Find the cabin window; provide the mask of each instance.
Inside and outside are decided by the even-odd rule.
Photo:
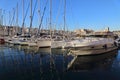
[[[107,49],[107,45],[105,44],[104,43],[103,48]]]
[[[114,46],[112,43],[111,46]]]

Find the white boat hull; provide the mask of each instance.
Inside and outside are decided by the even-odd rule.
[[[90,49],[86,50],[88,49],[84,50],[80,49],[79,50],[73,49],[71,49],[69,54],[76,55],[94,55],[106,53],[117,49],[118,48],[114,46],[112,47],[108,47],[107,49],[103,48],[95,49]]]
[[[37,43],[35,42],[28,42],[28,46],[33,47],[37,47]]]
[[[37,46],[40,48],[44,48],[51,47],[51,40],[39,40],[41,41],[37,41]]]
[[[52,41],[51,45],[52,43],[51,48],[64,48],[65,46],[65,41]]]
[[[115,50],[116,48],[117,50],[117,48],[114,43],[114,40],[111,38],[98,38],[100,39],[95,38],[92,38],[88,39],[87,41],[87,39],[79,41],[80,40],[72,41],[70,42],[74,45],[72,46],[71,46],[70,50],[70,54],[73,53],[71,54],[78,55],[91,55],[100,54]]]
[[[28,46],[28,42],[20,42],[20,45],[23,46]]]

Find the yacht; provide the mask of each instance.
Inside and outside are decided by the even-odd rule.
[[[111,51],[112,51],[118,48],[116,45],[114,38],[114,36],[112,32],[108,31],[109,32],[96,32],[92,34],[88,35],[90,36],[83,39],[71,41],[71,44],[70,53],[73,53],[75,55],[92,55],[104,53]]]

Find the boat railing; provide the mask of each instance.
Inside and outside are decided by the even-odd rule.
[[[98,43],[102,43],[111,42],[115,41],[111,38],[87,38],[79,41],[83,42],[87,42]]]

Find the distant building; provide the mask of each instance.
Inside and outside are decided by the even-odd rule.
[[[107,27],[103,30],[96,31],[99,32],[110,32],[109,27]]]
[[[93,30],[87,29],[81,29],[73,31],[75,32],[77,36],[83,36],[90,33],[95,32]]]

